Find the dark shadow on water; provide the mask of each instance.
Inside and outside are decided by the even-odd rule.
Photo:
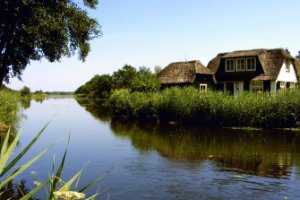
[[[140,123],[131,123],[127,121],[121,121],[111,120],[109,113],[109,109],[105,101],[97,100],[77,99],[78,104],[82,106],[96,118],[102,121],[111,122],[111,129],[117,137],[129,139],[134,147],[142,153],[157,152],[162,156],[176,162],[181,162],[186,164],[190,163],[198,165],[208,160],[215,163],[224,173],[229,172],[239,172],[266,177],[285,178],[290,175],[292,167],[300,167],[300,132],[277,130],[244,130],[211,128],[203,128],[190,126],[174,125],[159,125]]]
[[[18,200],[22,198],[24,196],[30,192],[29,189],[26,188],[26,182],[22,180],[20,183],[17,183],[9,182],[7,185],[0,189],[0,199],[7,200],[5,199],[14,200]],[[39,200],[36,198],[29,198],[29,200]]]
[[[111,128],[116,136],[130,139],[135,148],[144,153],[152,151],[156,151],[162,156],[180,162],[191,162],[195,164],[201,164],[203,161],[210,160],[216,163],[224,172],[229,171],[233,171],[242,172],[248,174],[278,178],[283,178],[289,175],[290,171],[290,167],[295,166],[300,167],[300,134],[290,131],[280,131],[276,130],[272,131],[252,131],[225,129],[206,129],[197,127],[168,125],[164,125],[156,126],[144,124],[136,124],[112,121]]]
[[[82,107],[84,107],[86,111],[87,111],[93,115],[96,119],[100,119],[101,121],[108,122],[111,120],[109,109],[107,102],[104,100],[89,99],[81,98],[76,98],[77,103]]]

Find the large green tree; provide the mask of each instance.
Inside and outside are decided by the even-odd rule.
[[[0,0],[0,87],[4,82],[8,82],[11,77],[16,77],[21,78],[22,73],[31,60],[39,60],[44,57],[51,62],[58,61],[64,56],[70,56],[77,52],[80,60],[84,61],[90,50],[89,40],[101,35],[100,27],[96,20],[88,16],[87,11],[82,8],[85,6],[79,6],[78,1],[66,0]],[[83,0],[84,5],[89,8],[95,8],[99,0]]]

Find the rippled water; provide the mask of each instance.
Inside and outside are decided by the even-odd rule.
[[[37,102],[33,100],[28,108],[24,112],[25,117],[21,124],[23,128],[20,144],[20,148],[25,146],[36,133],[50,120],[50,124],[37,143],[25,159],[30,158],[49,145],[54,145],[48,153],[25,174],[18,179],[25,180],[28,188],[33,188],[33,181],[46,179],[51,168],[54,153],[58,161],[66,147],[68,135],[70,134],[71,140],[68,150],[68,156],[63,178],[67,180],[85,165],[84,174],[79,183],[83,184],[100,175],[105,175],[98,185],[88,191],[91,193],[99,188],[102,194],[98,199],[104,199],[108,196],[112,199],[233,199],[300,199],[300,133],[288,131],[247,131],[224,129],[205,129],[197,127],[188,127],[171,125],[167,126],[158,126],[120,122],[111,122],[104,109],[90,102],[78,101],[72,98],[58,98]]]

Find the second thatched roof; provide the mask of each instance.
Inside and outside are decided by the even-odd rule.
[[[294,59],[290,54],[290,53],[285,50],[281,48],[277,48],[279,49],[259,49],[245,50],[237,51],[226,53],[221,53],[219,54],[213,59],[209,62],[208,67],[214,74],[217,72],[220,66],[221,59],[242,57],[253,56],[258,57],[259,61],[261,64],[264,73],[254,78],[253,80],[276,80],[284,61],[287,59],[292,61],[293,66],[295,67],[295,64]]]
[[[213,75],[213,73],[207,68],[198,60],[193,60],[195,61],[178,62],[170,63],[169,65],[159,72],[157,76],[159,80],[162,84],[180,84],[193,83],[195,80],[197,74],[208,75]]]

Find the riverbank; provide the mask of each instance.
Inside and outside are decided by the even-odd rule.
[[[8,89],[1,89],[0,92],[0,132],[6,132],[7,130],[10,126],[14,127],[17,121],[18,105],[18,103],[20,99],[19,93],[12,91]]]
[[[128,90],[119,90],[114,92],[109,99],[111,110],[112,118],[141,121],[150,121],[155,123],[184,124],[188,124],[206,127],[244,127],[267,128],[298,128],[300,125],[300,88],[279,91],[275,94],[267,93],[244,93],[238,96],[232,96],[219,92],[207,91],[209,92],[201,92],[194,88],[172,88],[157,92],[152,93],[132,92]]]

